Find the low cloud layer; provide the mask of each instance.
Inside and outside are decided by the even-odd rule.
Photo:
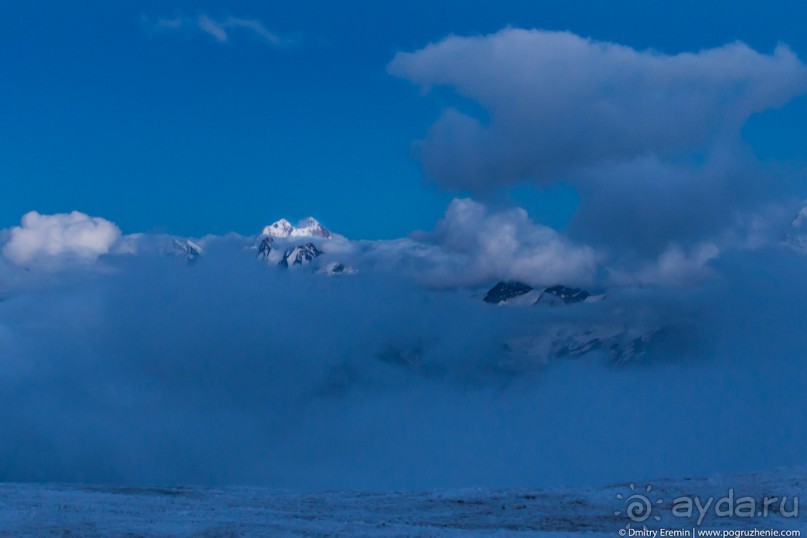
[[[89,216],[78,211],[62,214],[45,215],[33,211],[23,215],[20,226],[11,228],[8,233],[9,238],[2,250],[4,256],[15,264],[24,265],[39,260],[50,260],[54,258],[63,258],[93,261],[100,255],[108,253],[121,236],[120,230],[114,223],[102,218]]]
[[[729,252],[714,260],[710,249],[672,251],[658,261],[658,273],[685,263],[709,263],[714,276],[683,288],[610,286],[604,300],[567,306],[506,307],[483,303],[479,289],[424,286],[438,267],[454,267],[456,276],[532,264],[547,271],[565,258],[589,261],[587,250],[571,246],[518,211],[497,212],[463,199],[453,203],[435,231],[420,237],[374,243],[318,239],[327,261],[350,258],[358,273],[327,277],[308,266],[284,269],[257,256],[254,237],[204,237],[204,255],[190,263],[173,252],[173,237],[126,236],[136,247],[127,254],[98,257],[94,264],[61,264],[58,273],[13,265],[0,269],[9,279],[0,299],[0,480],[82,481],[129,484],[258,484],[276,487],[385,489],[472,486],[526,487],[606,483],[800,464],[807,437],[803,400],[805,334],[802,326],[805,256],[785,247]],[[565,344],[592,334],[640,336],[650,328],[652,339],[627,342],[647,349],[628,363],[614,364],[609,346],[593,347],[585,354],[551,353],[552,338]]]

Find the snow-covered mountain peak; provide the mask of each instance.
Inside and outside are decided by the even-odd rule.
[[[264,227],[261,235],[282,238],[289,237],[294,229],[294,226],[289,221],[284,218],[282,218],[272,224]]]
[[[535,288],[520,281],[501,281],[488,291],[483,299],[486,303],[497,304],[505,304],[509,306],[521,306],[541,304],[558,305],[567,305],[582,302],[592,302],[602,300],[605,295],[593,295],[586,290],[559,285],[543,288]]]
[[[204,253],[203,247],[194,241],[183,239],[174,238],[168,247],[163,250],[164,254],[173,257],[181,257],[185,259],[186,263],[191,264],[195,263]]]
[[[291,236],[304,237],[319,237],[328,238],[332,235],[325,227],[313,217],[309,217],[298,223],[297,227],[292,232]]]
[[[534,304],[540,297],[540,290],[536,294],[532,286],[520,282],[514,281],[507,282],[501,281],[488,291],[483,300],[488,303],[495,304],[501,304],[506,303],[513,304],[515,299],[519,303]],[[525,297],[528,300],[524,302]]]
[[[322,224],[312,217],[308,217],[297,224],[297,226],[293,226],[289,221],[283,218],[265,227],[262,232],[262,235],[278,238],[301,237],[312,237],[329,238],[333,235]]]

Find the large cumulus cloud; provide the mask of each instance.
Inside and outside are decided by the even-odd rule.
[[[669,55],[583,38],[570,33],[512,29],[481,37],[450,37],[412,53],[398,53],[389,66],[390,72],[424,86],[446,85],[484,106],[490,116],[487,122],[451,109],[436,123],[423,147],[423,160],[428,175],[446,185],[475,188],[528,180],[544,184],[571,170],[633,159],[647,154],[670,155],[703,147],[722,137],[734,135],[750,114],[783,104],[807,89],[807,69],[789,48],[780,45],[772,55],[761,54],[740,43],[694,53]]]
[[[733,226],[752,220],[766,204],[790,201],[796,192],[783,176],[762,166],[741,139],[741,127],[752,114],[782,105],[807,90],[807,67],[783,44],[767,55],[739,43],[693,53],[667,54],[587,39],[570,33],[508,28],[490,36],[450,37],[414,52],[396,54],[388,71],[424,87],[447,86],[459,96],[482,106],[482,115],[448,108],[418,145],[426,177],[444,187],[482,194],[518,183],[546,185],[562,181],[572,184],[582,200],[569,231],[581,240],[614,248],[617,252],[656,257],[676,243],[692,247],[704,241],[714,241]]]

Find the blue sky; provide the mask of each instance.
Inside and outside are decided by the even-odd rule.
[[[114,220],[125,232],[158,231],[191,235],[228,232],[256,233],[263,225],[282,216],[295,220],[311,214],[346,236],[372,238],[396,237],[420,228],[430,229],[457,192],[447,192],[425,182],[412,147],[454,97],[439,90],[424,97],[415,85],[387,74],[386,67],[398,51],[413,51],[450,34],[467,35],[495,32],[506,26],[572,31],[583,36],[671,53],[700,50],[740,39],[766,55],[784,41],[802,58],[807,58],[807,38],[803,31],[807,8],[802,2],[696,2],[594,1],[536,2],[387,1],[223,2],[89,1],[78,3],[7,1],[0,19],[0,103],[0,179],[0,228],[13,225],[31,208],[47,213],[77,209]],[[743,135],[762,159],[801,160],[807,153],[807,98],[798,98],[785,107],[750,118]],[[556,187],[542,193],[531,187],[518,187],[494,201],[524,206],[537,221],[561,227],[574,209],[576,196],[569,188]],[[156,21],[195,18],[204,13],[217,21],[232,17],[261,22],[267,30],[283,38],[285,44],[276,47],[246,30],[233,29],[224,43],[203,32],[156,30]]]

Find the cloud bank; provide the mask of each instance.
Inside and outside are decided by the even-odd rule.
[[[386,489],[470,486],[515,487],[593,484],[800,464],[807,435],[803,401],[805,333],[802,326],[805,256],[785,247],[730,252],[711,262],[715,278],[682,288],[628,286],[608,288],[606,300],[569,306],[510,308],[484,304],[478,289],[423,286],[438,266],[454,268],[457,278],[505,262],[552,268],[538,252],[587,260],[589,255],[515,211],[497,212],[463,199],[453,203],[434,231],[424,236],[377,244],[318,241],[326,256],[356,264],[357,274],[331,277],[316,273],[312,266],[283,269],[256,256],[253,237],[228,236],[200,238],[205,254],[192,264],[165,253],[173,238],[162,236],[124,236],[137,244],[136,253],[98,257],[94,264],[60,264],[58,275],[13,265],[4,269],[10,287],[0,296],[0,468],[1,480],[81,481],[128,484],[257,484],[277,487]],[[620,366],[611,362],[609,348],[595,348],[585,355],[549,355],[545,337],[570,338],[590,330],[616,332],[658,327],[644,355]],[[713,254],[706,246],[702,251],[673,251],[660,261],[662,272],[684,259],[699,263]]]

